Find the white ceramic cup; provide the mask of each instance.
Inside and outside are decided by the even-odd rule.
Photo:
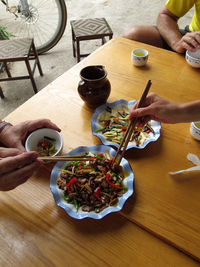
[[[149,54],[147,50],[145,49],[137,48],[139,49],[134,49],[131,53],[131,59],[132,63],[136,66],[143,66],[147,63],[148,57]]]
[[[188,64],[195,68],[200,68],[200,49],[198,49],[193,52],[187,50],[185,56],[186,60]]]
[[[195,139],[200,141],[200,122],[192,122],[190,126],[190,132],[193,137],[194,139],[195,137]]]
[[[58,131],[48,128],[43,128],[33,131],[27,138],[25,144],[25,148],[27,152],[32,151],[38,151],[38,147],[37,146],[39,141],[45,137],[43,136],[46,136],[50,138],[55,139],[55,143],[54,143],[56,150],[56,152],[51,156],[55,156],[57,155],[61,152],[63,145],[63,140],[61,135]]]

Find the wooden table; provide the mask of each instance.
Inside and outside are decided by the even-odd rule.
[[[131,164],[135,175],[135,194],[127,202],[121,212],[109,215],[103,219],[98,221],[87,219],[79,221],[71,218],[63,210],[56,206],[49,188],[50,168],[42,169],[26,183],[11,191],[0,193],[0,261],[2,266],[197,266],[200,259],[200,173],[191,176],[174,178],[168,172],[187,168],[193,165],[185,158],[189,152],[199,155],[200,144],[191,137],[189,131],[189,124],[181,124],[171,125],[163,124],[160,138],[157,142],[149,144],[144,150],[135,149],[127,153],[126,157]],[[92,135],[90,123],[93,111],[86,106],[80,98],[77,92],[80,70],[85,66],[93,64],[101,64],[105,66],[112,88],[108,103],[121,99],[130,100],[139,99],[148,79],[152,80],[151,91],[173,101],[182,102],[200,99],[200,71],[189,66],[182,55],[143,44],[116,37],[100,48],[57,79],[5,118],[15,124],[25,120],[40,118],[49,118],[61,128],[64,141],[63,153],[82,145],[100,144],[100,140]],[[138,47],[145,48],[150,52],[147,67],[139,68],[132,66],[130,59],[131,50]]]

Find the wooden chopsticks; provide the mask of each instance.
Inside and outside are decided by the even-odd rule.
[[[119,146],[114,158],[113,163],[115,162],[119,165],[126,150],[128,144],[132,135],[138,118],[137,119],[136,117],[131,120],[124,136]],[[141,108],[148,93],[150,89],[151,85],[151,80],[149,80],[145,88],[138,104],[137,108]],[[120,154],[120,157],[118,161],[116,162],[116,160],[119,154]],[[123,149],[121,152],[121,148],[123,147]]]
[[[49,156],[46,156],[42,157],[38,157],[39,160],[42,160],[50,162],[51,160],[51,162],[64,161],[89,161],[94,160],[94,157],[88,156],[82,156],[84,157],[78,156],[55,156],[53,157]]]
[[[46,161],[51,162],[66,161],[89,161],[94,160],[94,157],[89,156],[85,156],[81,157],[82,156],[53,156],[55,157],[47,156],[41,157],[43,156],[37,158],[37,159]],[[0,158],[0,160],[4,159],[5,158]]]

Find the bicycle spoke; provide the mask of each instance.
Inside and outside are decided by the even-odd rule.
[[[30,13],[29,17],[22,16],[20,12],[17,14],[17,18],[12,14],[10,12],[6,12],[5,5],[2,9],[2,4],[0,1],[0,21],[1,25],[6,27],[8,32],[13,33],[17,37],[29,37],[34,38],[35,45],[37,50],[42,52],[46,51],[56,44],[61,37],[64,31],[66,23],[66,9],[64,0],[31,0],[29,2],[28,0]],[[19,1],[13,0],[12,5],[18,6]]]

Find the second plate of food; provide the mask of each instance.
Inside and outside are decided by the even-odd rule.
[[[101,141],[104,145],[108,145],[118,147],[126,131],[129,121],[128,117],[131,108],[136,101],[127,101],[122,99],[111,103],[107,103],[102,105],[95,109],[91,122],[92,130],[93,135],[97,136]],[[131,139],[127,147],[127,149],[135,148],[142,149],[147,146],[150,142],[154,142],[160,137],[161,123],[152,120],[145,124],[142,128],[136,127]]]

